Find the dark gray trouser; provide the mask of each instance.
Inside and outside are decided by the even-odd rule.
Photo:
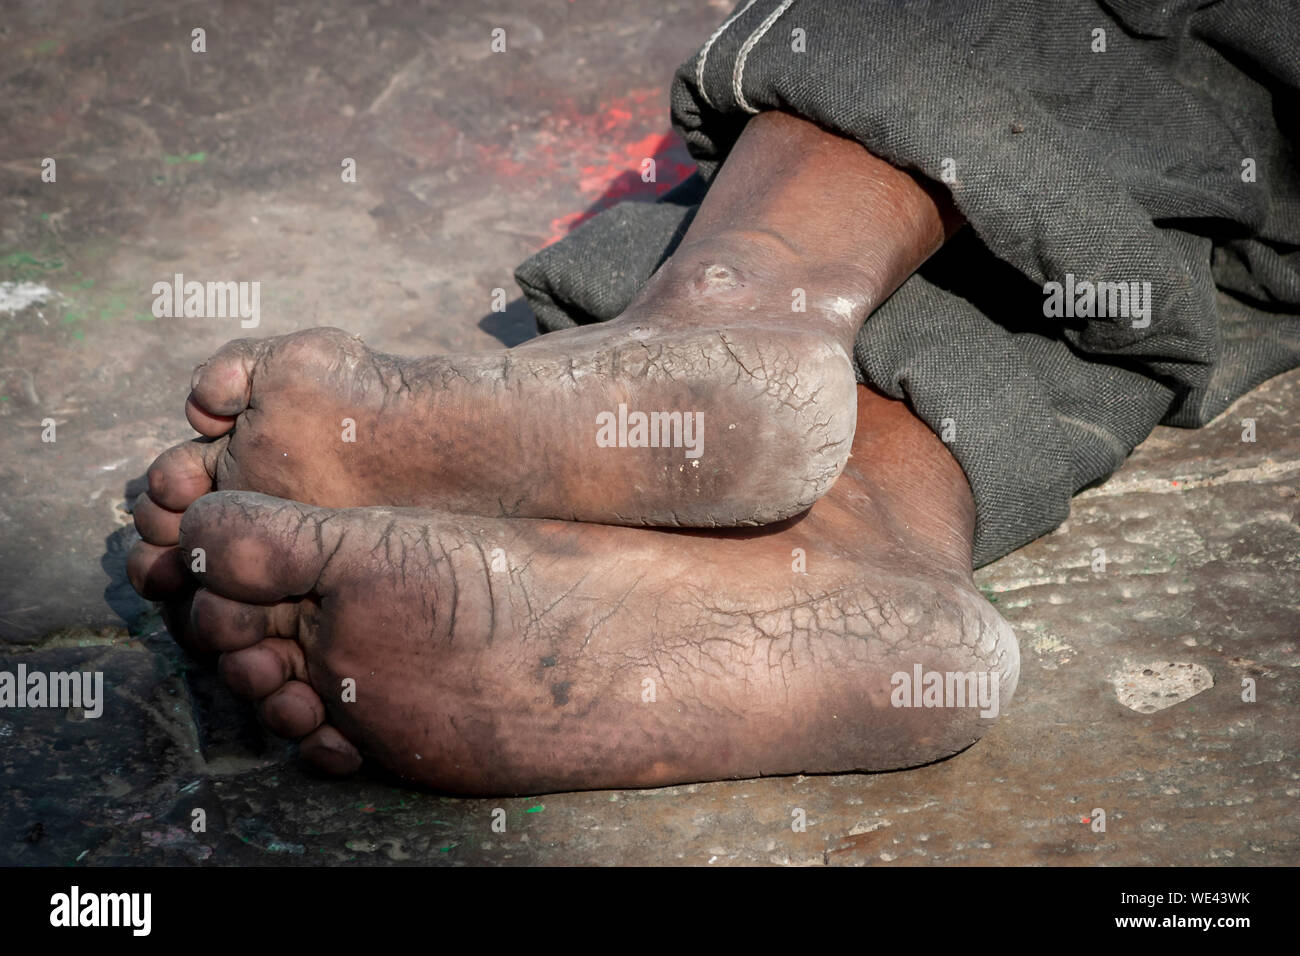
[[[615,317],[675,246],[712,177],[751,114],[772,108],[796,113],[856,139],[882,158],[946,184],[970,225],[875,312],[858,335],[854,354],[861,380],[910,404],[946,441],[966,472],[978,507],[975,565],[986,563],[1051,530],[1067,517],[1072,494],[1112,473],[1156,424],[1199,427],[1256,384],[1300,363],[1300,195],[1294,151],[1300,143],[1300,18],[1289,0],[1169,0],[1161,5],[1141,0],[747,0],[676,74],[671,94],[673,124],[699,164],[699,173],[655,203],[620,203],[522,264],[515,274],[544,331]],[[1085,283],[1109,283],[1089,307]]]

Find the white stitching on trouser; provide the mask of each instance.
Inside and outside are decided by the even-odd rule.
[[[745,99],[742,92],[743,71],[749,53],[762,37],[785,11],[793,4],[794,0],[784,0],[781,4],[766,18],[744,43],[738,53],[733,74],[733,94],[738,105],[747,112],[754,114],[760,111],[750,106]]]
[[[708,53],[715,42],[727,28],[748,10],[757,0],[750,0],[745,6],[724,22],[709,38],[704,45],[699,55],[696,72],[697,84],[701,97],[708,106],[713,107],[713,103],[709,99],[704,87],[704,75],[705,63]]]

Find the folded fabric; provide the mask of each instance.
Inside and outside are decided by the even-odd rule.
[[[521,265],[515,274],[544,331],[615,317],[680,240],[709,183],[750,116],[765,109],[793,112],[862,143],[875,154],[946,185],[969,225],[868,318],[855,343],[859,379],[910,405],[948,444],[968,476],[978,506],[974,562],[984,564],[1055,528],[1068,515],[1070,496],[1113,472],[1156,424],[1199,427],[1263,380],[1300,364],[1300,187],[1293,148],[1300,100],[1300,22],[1289,2],[1030,0],[746,0],[677,72],[671,91],[672,120],[700,171],[657,202],[623,203],[598,215]]]

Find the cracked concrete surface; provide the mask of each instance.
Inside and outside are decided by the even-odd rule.
[[[111,716],[90,721],[60,710],[0,710],[0,862],[24,864],[186,863],[563,864],[1294,864],[1300,861],[1300,768],[1295,760],[1300,573],[1300,373],[1274,378],[1200,432],[1158,429],[1112,480],[1079,496],[1064,527],[979,573],[977,582],[1021,638],[1021,682],[1013,705],[986,739],[953,759],[899,774],[782,778],[511,800],[462,800],[408,790],[379,775],[329,782],[294,762],[292,747],[264,736],[245,706],[176,652],[153,611],[126,586],[121,564],[131,533],[124,505],[154,455],[189,434],[180,410],[192,366],[240,331],[237,320],[152,320],[150,286],[173,276],[262,280],[262,336],[325,323],[343,326],[388,352],[417,355],[518,343],[532,333],[526,309],[490,312],[494,288],[513,294],[512,267],[604,201],[657,192],[686,174],[688,158],[666,134],[669,74],[725,16],[729,3],[506,5],[508,12],[487,15],[466,0],[368,5],[290,2],[267,12],[238,4],[12,3],[0,28],[0,83],[0,279],[51,290],[0,315],[0,669],[103,670]],[[1151,714],[1123,706],[1111,678],[1128,664],[1204,668],[1214,686]],[[488,31],[501,24],[513,40],[506,59],[489,54]],[[662,184],[640,183],[640,156],[658,156]],[[192,27],[208,29],[208,53],[188,52]],[[40,182],[40,161],[57,158],[58,182]],[[357,183],[340,183],[342,158],[357,159]],[[45,418],[57,422],[57,443],[39,441]],[[505,809],[506,832],[491,829],[494,808]],[[1106,810],[1106,832],[1092,828],[1095,808]],[[1255,419],[1255,442],[1242,441],[1245,418]]]

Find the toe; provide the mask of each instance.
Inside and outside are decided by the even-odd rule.
[[[148,472],[148,495],[159,508],[175,512],[182,512],[199,497],[213,490],[217,461],[226,448],[227,441],[208,441],[196,440],[183,443],[167,450],[154,461]]]
[[[209,437],[216,437],[224,435],[232,430],[237,420],[237,416],[224,416],[212,414],[204,409],[198,402],[195,396],[192,392],[187,398],[185,409],[185,415],[192,427],[202,435]]]
[[[135,528],[145,542],[159,546],[173,546],[178,543],[180,523],[183,512],[169,510],[161,507],[147,494],[141,494],[135,501],[132,511]]]
[[[211,651],[224,652],[240,651],[251,647],[269,636],[269,606],[239,602],[220,596],[205,587],[195,593],[190,615],[190,629],[197,645]]]
[[[242,697],[258,700],[272,696],[289,682],[301,682],[306,680],[306,665],[301,648],[296,642],[277,638],[269,638],[244,649],[223,654],[219,663],[219,675],[235,694]],[[308,728],[296,736],[301,736],[313,728]]]
[[[309,685],[301,681],[294,680],[287,683],[260,702],[258,706],[259,713],[267,727],[276,735],[291,739],[298,739],[306,736],[321,726],[326,716],[324,705],[319,696]]]
[[[213,437],[225,434],[233,426],[235,417],[247,407],[251,396],[253,369],[262,347],[257,339],[239,339],[226,344],[210,359],[195,370],[192,379],[191,393],[186,405],[186,414],[192,426],[202,434]]]
[[[188,553],[197,548],[203,549],[206,568],[197,575],[205,587],[233,600],[267,605],[310,592],[342,541],[346,520],[343,513],[247,492],[215,492],[195,501],[182,518],[180,537],[182,548]]]
[[[362,763],[361,753],[337,729],[325,723],[300,741],[300,754],[304,759],[326,772],[337,775],[344,775],[352,773],[359,769]]]
[[[138,594],[148,600],[160,601],[174,598],[193,588],[193,582],[189,576],[182,552],[178,548],[159,546],[141,540],[133,547],[127,557],[126,570],[129,581]]]
[[[208,659],[211,655],[195,641],[191,621],[191,607],[194,594],[192,589],[163,601],[159,609],[160,614],[168,632],[177,643],[189,653],[201,659]]]

